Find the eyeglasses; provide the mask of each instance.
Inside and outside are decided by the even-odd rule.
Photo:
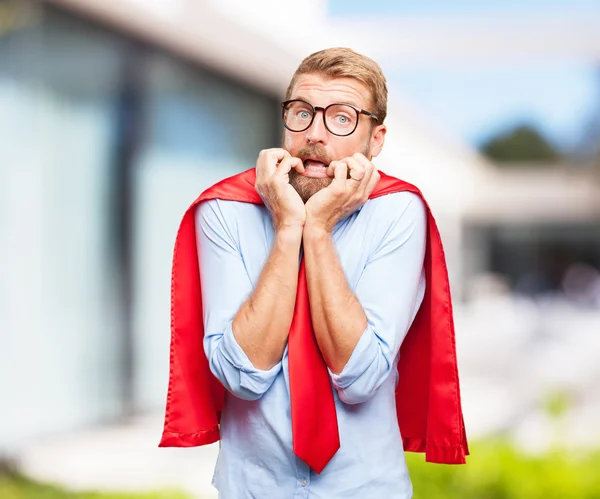
[[[307,130],[312,124],[317,111],[323,111],[323,119],[326,129],[335,136],[347,136],[353,133],[356,129],[358,125],[359,117],[362,114],[374,119],[378,120],[377,116],[372,113],[349,104],[334,103],[324,107],[312,106],[309,102],[298,99],[281,102],[283,124],[287,129],[293,132],[301,132]]]

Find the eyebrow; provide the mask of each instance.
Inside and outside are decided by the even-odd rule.
[[[359,105],[354,102],[348,101],[338,101],[330,103],[333,104],[346,104],[362,109]],[[308,98],[302,96],[298,96],[293,99],[294,100],[302,100],[308,102],[312,104]],[[325,107],[327,106],[322,106]]]

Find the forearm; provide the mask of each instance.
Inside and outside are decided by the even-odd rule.
[[[349,287],[330,233],[321,228],[306,224],[303,234],[304,255],[310,303],[312,323],[318,345],[330,370],[337,374],[343,370],[367,325],[367,318],[363,309],[356,297]]]
[[[281,360],[286,343],[293,315],[297,289],[299,252],[302,239],[302,228],[288,228],[276,232],[270,253],[254,290],[235,315],[232,326],[234,337],[255,367],[259,369],[269,369]]]

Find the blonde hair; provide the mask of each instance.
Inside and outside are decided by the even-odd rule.
[[[378,123],[382,124],[387,114],[387,86],[385,77],[379,65],[371,59],[348,48],[329,48],[312,54],[305,58],[296,70],[287,89],[285,100],[290,99],[293,90],[300,76],[306,74],[317,74],[332,78],[339,77],[347,77],[355,79],[365,85],[369,91],[374,107],[366,110],[374,113],[378,118]]]

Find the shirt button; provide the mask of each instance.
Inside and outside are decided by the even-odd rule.
[[[301,482],[302,487],[305,487],[307,485],[307,481],[306,479],[302,479]]]

